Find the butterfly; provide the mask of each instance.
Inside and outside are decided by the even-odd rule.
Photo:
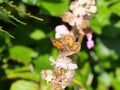
[[[52,43],[54,47],[60,51],[60,53],[65,54],[63,55],[68,56],[78,52],[80,49],[80,45],[81,47],[80,43],[75,41],[75,37],[74,36],[70,34],[65,34],[67,35],[63,35],[60,39],[51,38]]]

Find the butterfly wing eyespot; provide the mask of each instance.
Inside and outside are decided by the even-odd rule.
[[[71,47],[73,45],[74,41],[72,37],[69,37],[66,41],[66,43],[65,41],[66,45],[70,46]]]
[[[65,36],[61,39],[63,39],[63,43],[68,46],[71,47],[75,41],[74,37],[73,36],[68,34],[69,35],[63,35]]]
[[[51,40],[55,48],[59,49],[57,50],[62,50],[63,49],[62,46],[62,42],[56,39],[51,38]]]
[[[80,43],[79,42],[75,42],[72,46],[72,48],[71,46],[72,51],[77,52],[80,50]]]

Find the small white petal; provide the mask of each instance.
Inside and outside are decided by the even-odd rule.
[[[98,12],[97,11],[97,7],[96,6],[92,6],[89,8],[89,12],[94,13]]]

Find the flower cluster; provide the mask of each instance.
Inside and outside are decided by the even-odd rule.
[[[90,28],[89,23],[90,17],[92,13],[96,13],[97,11],[97,9],[95,5],[95,0],[75,0],[77,1],[73,1],[70,5],[70,7],[69,7],[71,11],[64,13],[61,17],[63,21],[68,23],[69,25],[73,27],[76,26],[77,30],[78,30],[79,34],[86,35],[88,40],[89,36],[88,38],[89,34],[93,35],[92,34],[93,31],[90,29],[88,28]],[[94,42],[91,38],[91,43],[89,39],[87,42],[87,46],[89,50],[90,49],[94,47]],[[61,28],[62,30],[62,27]],[[64,29],[65,31],[65,28]]]
[[[77,65],[72,63],[71,59],[60,54],[56,62],[51,55],[50,60],[52,62],[52,66],[53,65],[58,68],[61,68],[65,70],[70,69],[68,70],[73,70],[77,68]]]
[[[77,1],[73,1],[70,5],[70,7],[69,7],[71,11],[69,12],[67,12],[62,15],[62,19],[63,21],[68,23],[69,25],[74,26],[76,25],[78,29],[82,28],[86,28],[83,26],[87,26],[82,24],[84,24],[85,21],[86,23],[87,24],[88,24],[86,21],[83,20],[89,20],[90,19],[90,15],[93,13],[96,13],[97,9],[95,5],[95,0],[75,0]]]
[[[51,82],[52,80],[53,84],[53,90],[62,90],[71,83],[72,80],[75,74],[74,71],[75,68],[76,70],[77,66],[77,65],[72,63],[71,59],[67,57],[60,54],[58,57],[57,61],[56,62],[52,56],[50,58],[51,63],[52,61],[52,66],[53,64],[56,68],[57,69],[53,72],[50,70],[44,70],[41,72],[42,76],[42,78],[46,80],[47,82]]]
[[[67,23],[73,28],[70,31],[64,24],[56,26],[55,31],[56,31],[55,36],[56,39],[51,39],[53,44],[59,51],[59,55],[57,59],[58,60],[54,60],[54,59],[51,55],[50,60],[51,61],[53,66],[55,66],[55,70],[54,72],[51,70],[44,70],[41,72],[42,76],[42,78],[46,80],[48,82],[52,82],[53,84],[53,90],[64,90],[65,87],[69,85],[73,78],[75,74],[73,70],[77,68],[77,65],[72,63],[72,60],[66,56],[68,56],[78,52],[80,49],[81,45],[81,41],[79,41],[80,37],[86,35],[87,38],[87,42],[86,42],[88,49],[90,49],[94,47],[94,41],[92,39],[92,32],[93,32],[90,26],[89,25],[90,16],[91,14],[96,12],[97,10],[96,6],[95,5],[95,0],[74,0],[70,5],[70,11],[65,13],[61,16],[62,20]]]

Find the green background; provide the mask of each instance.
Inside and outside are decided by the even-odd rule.
[[[6,0],[0,0],[0,7],[7,8],[5,9],[12,12],[10,13],[19,20],[26,23],[26,25],[24,25],[9,16],[0,9],[0,25],[3,29],[16,38],[12,38],[7,34],[1,31],[0,32],[0,90],[50,90],[51,86],[44,81],[40,76],[41,70],[46,69],[54,69],[54,68],[48,58],[52,55],[55,58],[57,58],[58,52],[53,46],[50,40],[51,37],[54,37],[55,31],[55,26],[59,25],[63,23],[59,16],[65,12],[69,10],[68,6],[72,0],[13,0],[13,4],[20,7],[22,9],[14,9],[18,7],[11,7],[3,1]],[[89,50],[86,46],[86,38],[84,38],[80,52],[78,54],[78,59],[77,61],[78,69],[75,70],[76,74],[73,82],[64,90],[79,90],[83,88],[87,90],[120,90],[120,33],[120,0],[97,0],[96,3],[98,10],[97,14],[92,15],[92,19],[90,21],[91,26],[94,31],[93,35],[93,39],[95,42],[95,47]],[[35,16],[43,19],[43,21],[37,20],[33,18],[28,17],[20,11],[30,13]],[[91,81],[91,76],[93,78]]]

